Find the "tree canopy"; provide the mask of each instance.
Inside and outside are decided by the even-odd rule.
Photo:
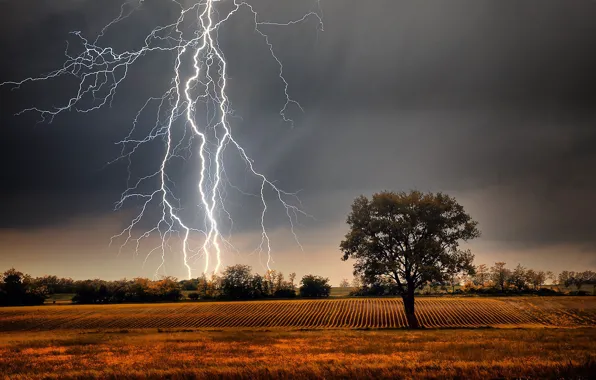
[[[329,279],[321,276],[309,275],[303,276],[299,290],[302,297],[328,297],[330,293],[331,289],[331,285],[329,285]]]
[[[367,282],[375,282],[382,278],[395,282],[398,293],[402,295],[410,327],[419,327],[414,312],[414,291],[429,282],[439,281],[444,282],[456,273],[473,273],[473,256],[470,251],[463,251],[458,248],[461,241],[468,241],[481,235],[476,223],[454,198],[442,193],[423,193],[418,191],[402,192],[383,192],[373,194],[372,200],[363,195],[355,199],[347,219],[350,229],[339,246],[343,253],[342,260],[355,259],[354,273],[361,275]]]

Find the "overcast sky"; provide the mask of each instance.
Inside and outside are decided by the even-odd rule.
[[[275,62],[254,30],[249,12],[239,13],[220,32],[220,45],[228,58],[230,98],[237,116],[232,122],[237,137],[263,173],[287,191],[299,191],[304,209],[315,219],[303,218],[296,230],[305,251],[292,240],[284,210],[274,205],[267,217],[276,268],[284,272],[311,273],[329,276],[334,284],[351,275],[351,263],[340,262],[339,242],[347,231],[345,219],[353,198],[382,190],[443,191],[455,196],[479,223],[484,236],[471,244],[477,263],[504,261],[550,271],[596,269],[596,22],[596,1],[477,1],[320,0],[325,30],[320,32],[315,18],[286,28],[266,29],[283,65],[291,95],[304,106],[304,115],[293,108],[288,112],[297,120],[294,127],[284,124],[277,113],[285,101]],[[112,107],[86,114],[64,113],[50,123],[38,123],[38,114],[13,115],[23,108],[64,104],[77,84],[69,79],[26,85],[18,90],[0,87],[0,153],[3,164],[0,186],[0,269],[16,268],[34,275],[50,273],[77,278],[100,277],[108,279],[152,275],[158,262],[153,257],[143,266],[146,251],[154,244],[149,238],[138,257],[109,245],[111,236],[120,232],[135,214],[134,202],[114,213],[114,204],[126,186],[126,163],[105,166],[121,152],[115,143],[125,137],[138,110],[149,97],[160,95],[171,78],[172,56],[155,54],[139,59],[119,89]],[[71,30],[92,38],[119,13],[122,1],[60,0],[0,0],[0,82],[43,74],[63,65],[66,40],[76,46]],[[146,0],[138,13],[106,35],[102,43],[120,49],[135,48],[155,25],[170,22],[177,16],[169,1]],[[256,254],[250,255],[259,239],[259,203],[231,194],[229,208],[235,216],[234,241],[240,252],[226,254],[223,264],[246,263],[263,272]],[[251,2],[265,20],[289,21],[317,7],[314,0],[261,0]],[[176,171],[181,195],[193,194],[192,161]],[[231,159],[229,179],[255,192],[255,184],[245,180],[245,166]],[[150,147],[140,155],[134,170],[150,170],[161,149]],[[168,274],[184,277],[179,252],[174,249],[168,258]]]

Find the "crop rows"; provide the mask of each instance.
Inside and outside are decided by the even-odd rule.
[[[0,309],[0,331],[71,329],[104,329],[117,328],[124,329],[147,328],[288,328],[293,329],[308,328],[316,329],[339,328],[401,328],[407,326],[402,300],[393,298],[372,298],[368,299],[340,299],[281,301],[208,302],[168,304],[51,306]],[[596,326],[596,308],[590,299],[587,307],[561,303],[537,302],[526,298],[508,299],[421,298],[416,301],[416,313],[421,325],[431,328],[453,327],[512,326]]]

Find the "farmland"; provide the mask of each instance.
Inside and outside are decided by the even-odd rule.
[[[402,301],[396,298],[365,298],[361,299],[341,299],[270,301],[170,303],[166,304],[86,305],[62,305],[19,308],[13,307],[0,309],[0,331],[103,329],[132,329],[155,328],[167,329],[186,328],[208,329],[247,328],[316,329],[378,329],[407,327]],[[596,327],[596,297],[507,297],[497,298],[419,297],[416,312],[422,326],[429,328],[521,327]]]
[[[588,378],[596,369],[594,351],[596,344],[596,297],[420,297],[417,301],[417,315],[426,331],[394,330],[405,327],[406,321],[401,300],[396,298],[329,299],[228,302],[190,302],[155,304],[89,305],[46,305],[35,307],[7,307],[0,310],[0,373],[14,379],[78,378],[171,378],[175,379],[214,378],[455,378]]]
[[[588,379],[596,370],[593,352],[596,347],[596,329],[484,329],[405,331],[378,330],[370,331],[347,330],[275,331],[235,330],[225,331],[121,330],[92,331],[16,332],[0,334],[0,373],[14,379],[123,378],[127,379],[164,378],[176,379],[249,378],[361,378],[454,378],[477,379],[502,378],[581,378]]]

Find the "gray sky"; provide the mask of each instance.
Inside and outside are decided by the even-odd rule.
[[[282,63],[292,96],[304,106],[305,114],[289,109],[297,124],[292,128],[281,122],[277,113],[285,100],[275,64],[250,22],[250,14],[240,14],[220,32],[220,42],[229,64],[230,99],[238,117],[231,122],[237,137],[261,171],[287,191],[299,190],[304,209],[317,220],[302,218],[297,229],[304,252],[292,241],[284,211],[274,204],[266,220],[271,230],[275,268],[284,272],[313,273],[330,277],[334,283],[351,275],[351,264],[340,262],[339,242],[348,229],[344,221],[353,197],[382,190],[440,190],[454,195],[479,222],[484,236],[470,245],[480,264],[504,260],[511,266],[521,263],[539,269],[594,269],[596,265],[596,178],[596,128],[596,51],[595,1],[385,1],[321,0],[325,28],[318,32],[316,20],[271,31],[271,40]],[[148,97],[160,94],[171,78],[171,56],[152,55],[138,61],[119,90],[111,108],[89,114],[64,113],[51,124],[36,124],[36,115],[12,116],[18,110],[32,106],[50,106],[71,96],[74,82],[66,80],[24,86],[18,91],[0,87],[1,153],[4,165],[0,204],[0,269],[13,266],[36,275],[51,273],[78,278],[91,277],[114,278],[152,275],[156,262],[153,257],[143,266],[144,252],[136,259],[127,249],[119,256],[117,247],[108,247],[110,237],[120,231],[131,218],[135,203],[116,213],[111,210],[126,186],[126,164],[104,165],[121,152],[114,143],[126,136],[136,113]],[[0,82],[33,76],[61,67],[66,40],[77,42],[67,33],[75,29],[91,37],[119,13],[121,1],[0,1]],[[259,203],[230,192],[229,209],[234,216],[234,241],[242,254],[226,254],[223,264],[250,263],[258,273],[263,271],[255,255],[249,255],[259,238]],[[106,35],[104,42],[121,49],[136,47],[154,25],[176,17],[167,1],[147,0],[138,13]],[[316,1],[251,1],[264,20],[288,21],[316,8]],[[190,196],[196,168],[191,163],[175,168],[181,195]],[[259,184],[246,179],[245,168],[230,156],[229,177],[235,183],[255,192]],[[139,153],[134,171],[151,170],[160,148],[156,144]],[[180,256],[175,249],[169,255],[168,273],[183,277]]]

